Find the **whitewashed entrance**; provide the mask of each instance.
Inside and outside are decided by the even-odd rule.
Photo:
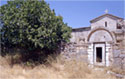
[[[93,54],[94,58],[93,56],[94,60],[94,65],[105,66],[105,62],[106,58],[105,55],[106,57],[105,47],[105,43],[94,43],[94,45],[93,50],[94,48]]]
[[[109,54],[112,54],[109,52],[113,52],[109,49],[111,49],[111,45],[106,42],[97,42],[99,43],[95,42],[97,43],[93,42],[95,43],[89,44],[88,48],[87,52],[88,50],[88,60],[90,64],[101,66],[109,66],[110,62],[109,61]],[[99,62],[97,59],[99,55],[101,60]],[[101,55],[101,56],[100,57],[100,55]]]

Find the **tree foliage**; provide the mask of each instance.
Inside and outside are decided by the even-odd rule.
[[[7,4],[4,5],[0,7],[0,16],[1,26],[2,26],[0,34],[2,38],[1,39],[2,46],[3,45],[12,47],[17,46],[23,47],[28,49],[26,50],[33,50],[38,48],[42,49],[51,50],[56,50],[61,42],[68,42],[70,37],[71,29],[71,28],[67,26],[68,25],[63,22],[63,18],[60,16],[56,16],[55,11],[50,9],[49,4],[48,5],[45,1],[33,0],[16,0],[12,1],[8,1]]]

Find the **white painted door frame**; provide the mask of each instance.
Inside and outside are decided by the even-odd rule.
[[[105,66],[106,54],[105,47],[105,43],[94,43],[93,51],[94,49],[93,53],[94,63],[96,65],[102,66]],[[97,62],[97,61],[96,58],[97,60],[96,54],[97,50],[96,49],[97,47],[101,47],[102,49],[102,62]]]

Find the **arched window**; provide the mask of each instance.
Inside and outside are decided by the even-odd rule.
[[[105,22],[105,27],[107,27],[107,22]]]

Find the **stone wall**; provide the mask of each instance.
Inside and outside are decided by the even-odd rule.
[[[124,26],[125,28],[125,24],[122,29],[123,30],[116,30],[115,33],[116,39],[116,43],[113,47],[113,53],[112,51],[113,55],[113,66],[116,67],[123,69],[125,69],[125,30]]]
[[[122,50],[117,50],[117,49],[113,51],[113,66],[116,67],[120,68],[125,69],[125,54],[120,51]]]
[[[61,52],[61,53],[65,59],[71,60],[74,59],[82,61],[88,63],[88,58],[87,47],[84,43],[84,45],[79,45],[75,43],[69,43],[62,46],[64,47]]]
[[[105,43],[105,65],[107,66],[111,66],[118,67],[124,69],[125,69],[125,20],[123,25],[120,23],[122,27],[122,29],[118,29],[117,27],[117,23],[118,23],[117,19],[113,19],[112,17],[103,17],[99,19],[97,20],[99,21],[93,22],[91,23],[91,27],[86,27],[73,29],[72,32],[72,38],[70,39],[70,43],[62,45],[61,47],[64,47],[61,49],[61,53],[64,57],[65,58],[69,60],[70,59],[75,59],[92,64],[94,63],[93,60],[93,53],[94,49],[93,48],[93,44],[97,42],[97,43],[100,42],[100,43],[103,42]],[[107,26],[105,26],[105,22],[107,22]]]
[[[123,39],[120,43],[114,46],[113,53],[113,66],[116,67],[123,69],[125,69],[125,39]]]
[[[122,36],[122,38],[118,39],[116,39],[116,44],[115,42],[109,43],[111,42],[106,42],[106,61],[105,65],[108,66],[112,66],[120,68],[125,69],[125,36],[124,36],[125,34],[121,33],[122,32],[117,32],[119,33],[115,34],[115,37],[120,37],[117,35],[121,35],[119,36],[123,35]],[[64,57],[64,58],[69,59],[75,59],[80,60],[84,62],[86,62],[92,64],[93,64],[93,56],[88,55],[91,53],[92,55],[91,51],[92,52],[94,51],[92,50],[91,49],[89,54],[89,51],[88,51],[90,48],[89,44],[83,41],[84,40],[80,40],[78,41],[71,42],[67,44],[64,44],[62,49],[61,51]],[[75,35],[75,39],[79,39],[79,35],[77,35]],[[83,31],[80,33],[84,34]],[[85,37],[84,35],[80,35],[81,36]],[[88,31],[85,31],[86,34]],[[93,50],[93,45],[92,48]],[[118,34],[120,33],[122,34]]]
[[[91,23],[91,27],[92,29],[98,27],[98,26],[105,27],[110,30],[113,31],[117,30],[116,29],[116,23],[117,21],[116,20],[111,18],[112,17],[101,17],[103,18],[99,18],[101,19],[95,22]],[[107,26],[105,26],[105,22],[107,22]]]

